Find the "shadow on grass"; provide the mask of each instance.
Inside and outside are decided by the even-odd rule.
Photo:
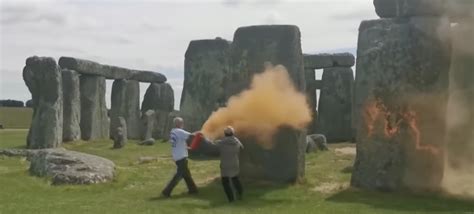
[[[244,180],[242,181],[244,190],[243,199],[242,201],[236,201],[232,203],[228,202],[223,189],[220,178],[216,178],[211,182],[203,186],[199,186],[199,193],[191,195],[185,192],[178,195],[174,195],[170,198],[166,198],[161,196],[156,196],[149,199],[149,201],[157,201],[176,200],[186,198],[193,199],[197,199],[208,202],[204,204],[197,204],[192,201],[187,202],[187,201],[180,202],[180,207],[191,210],[198,208],[199,209],[212,209],[220,207],[235,206],[243,206],[247,208],[253,208],[269,206],[288,202],[288,200],[280,199],[270,199],[263,197],[269,193],[283,188],[287,188],[287,185],[277,184],[260,184],[250,181]]]
[[[338,193],[326,199],[325,201],[341,203],[355,203],[368,205],[375,208],[408,212],[454,212],[459,213],[474,212],[474,205],[473,201],[463,199],[451,198],[434,193],[422,193],[417,194],[405,192],[395,192],[391,193],[383,192],[368,191],[351,188]]]

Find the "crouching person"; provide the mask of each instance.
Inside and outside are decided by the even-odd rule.
[[[240,181],[238,176],[239,176],[240,167],[239,166],[239,154],[241,149],[243,149],[243,146],[239,140],[234,135],[234,131],[232,127],[228,126],[224,131],[225,137],[217,142],[220,154],[220,163],[221,175],[222,183],[224,190],[229,202],[233,202],[235,200],[234,189],[238,200],[242,200],[243,189]]]

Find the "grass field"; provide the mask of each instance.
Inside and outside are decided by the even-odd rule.
[[[194,178],[201,192],[195,196],[187,195],[184,183],[180,183],[170,199],[159,198],[160,192],[175,171],[175,167],[169,155],[169,145],[162,143],[147,147],[138,146],[132,141],[122,150],[111,150],[112,142],[106,140],[93,142],[80,142],[64,145],[68,149],[94,154],[113,160],[117,166],[117,177],[112,183],[83,186],[73,185],[51,186],[47,179],[30,176],[27,171],[29,164],[24,158],[17,158],[0,156],[0,213],[144,213],[259,213],[431,213],[435,212],[450,213],[474,213],[474,201],[450,199],[446,196],[429,194],[387,193],[366,191],[349,188],[351,167],[354,159],[354,155],[341,155],[335,152],[336,147],[353,146],[349,144],[342,144],[331,146],[330,151],[307,155],[306,164],[306,178],[303,183],[291,185],[274,185],[244,181],[245,195],[243,201],[233,204],[227,204],[219,179],[218,160],[190,160],[190,167]],[[0,130],[0,148],[21,148],[25,144],[26,130]],[[138,164],[137,159],[143,156],[158,157],[158,161],[146,164]]]
[[[0,123],[5,127],[3,128],[14,129],[28,129],[31,123],[33,109],[31,108],[9,107],[0,107]]]

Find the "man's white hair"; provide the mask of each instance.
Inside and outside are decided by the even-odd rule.
[[[177,127],[183,125],[184,121],[183,118],[179,117],[175,117],[173,120],[174,125]]]

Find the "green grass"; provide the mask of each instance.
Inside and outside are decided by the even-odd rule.
[[[27,171],[29,163],[25,159],[0,156],[0,213],[143,213],[171,213],[175,214],[186,213],[343,213],[431,213],[435,212],[452,213],[474,213],[474,202],[465,200],[451,199],[443,195],[375,192],[349,188],[350,172],[354,157],[350,155],[340,155],[333,152],[336,147],[353,145],[345,144],[331,146],[330,151],[307,155],[305,181],[294,185],[275,185],[244,181],[245,194],[244,201],[233,204],[227,204],[219,179],[218,160],[190,160],[190,167],[194,178],[201,192],[195,196],[187,196],[184,183],[180,183],[175,190],[171,199],[163,199],[158,196],[176,169],[169,155],[169,145],[162,143],[147,147],[138,146],[132,142],[120,150],[111,150],[112,141],[80,142],[63,146],[69,149],[89,153],[109,158],[117,164],[117,177],[112,183],[81,186],[77,185],[51,186],[47,179],[30,176]],[[27,130],[0,130],[0,148],[22,147],[25,143]],[[158,161],[141,165],[136,162],[140,156],[149,156],[158,157]]]
[[[9,107],[0,107],[0,123],[5,127],[3,128],[14,129],[28,129],[31,123],[33,109],[31,108]]]

